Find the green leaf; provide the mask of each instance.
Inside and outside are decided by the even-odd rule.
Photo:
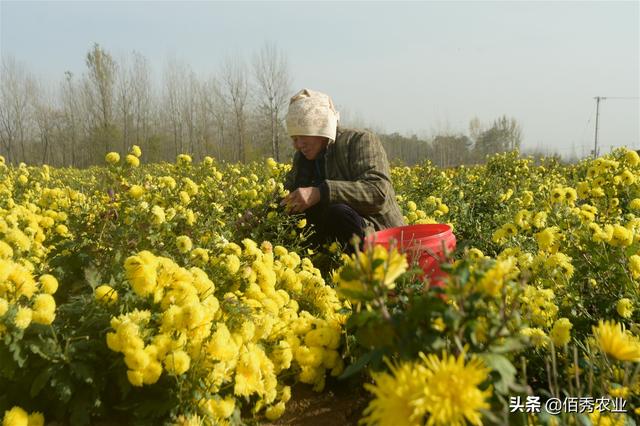
[[[468,268],[465,267],[459,274],[459,280],[462,285],[464,285],[467,283],[470,276],[470,272]]]
[[[17,366],[15,362],[12,354],[4,344],[0,344],[0,377],[9,379],[13,378],[18,370]]]
[[[380,359],[383,353],[381,349],[376,349],[361,356],[356,362],[351,364],[345,369],[343,373],[338,379],[342,380],[352,376],[360,371],[365,367],[371,362],[377,359]]]
[[[36,396],[41,392],[44,387],[48,382],[50,378],[53,373],[52,368],[45,368],[36,376],[32,383],[30,391],[30,395],[32,398]]]
[[[443,317],[446,324],[450,327],[454,329],[458,328],[458,325],[461,319],[461,314],[453,309],[447,309],[444,313]]]
[[[84,362],[75,361],[70,364],[71,368],[71,372],[73,376],[85,383],[89,384],[93,383],[94,370],[91,365]]]
[[[360,274],[358,271],[351,267],[347,266],[346,266],[341,270],[340,274],[340,278],[346,281],[351,281],[355,280],[359,278]]]
[[[100,273],[96,267],[91,263],[88,267],[84,268],[84,275],[86,280],[93,290],[94,290],[101,285],[101,277]]]
[[[376,312],[368,311],[362,311],[357,313],[350,316],[347,323],[348,328],[356,327],[357,328],[364,326],[367,322],[378,319],[378,315]]]
[[[494,386],[497,391],[502,394],[507,394],[511,385],[515,382],[516,369],[506,357],[502,355],[489,353],[479,355],[490,369],[497,372],[500,376],[499,380],[494,382]]]
[[[80,426],[84,425],[88,425],[90,422],[91,405],[89,401],[89,397],[84,393],[79,393],[75,395],[70,404],[71,416],[70,415],[71,424]]]
[[[498,345],[494,345],[490,347],[490,352],[500,354],[504,354],[522,349],[524,346],[520,339],[516,338],[506,338],[502,344]]]
[[[358,329],[355,334],[359,344],[367,348],[378,348],[392,345],[393,343],[395,333],[393,328],[388,322],[372,321]]]
[[[19,367],[23,367],[23,366],[27,360],[26,354],[23,352],[20,340],[16,340],[9,345],[9,350],[13,355],[13,359]]]
[[[582,414],[576,414],[576,416],[580,423],[578,423],[582,426],[593,426],[593,425],[590,419],[586,415]]]
[[[372,271],[376,270],[378,267],[383,265],[385,261],[384,259],[376,259],[372,262],[371,269]]]

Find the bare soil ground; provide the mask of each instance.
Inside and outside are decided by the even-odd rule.
[[[371,399],[371,395],[363,388],[363,382],[358,379],[340,381],[332,378],[328,380],[326,388],[319,393],[312,390],[312,386],[300,383],[293,386],[291,400],[287,403],[285,412],[281,418],[272,423],[257,421],[262,426],[357,426],[363,411]],[[125,419],[94,422],[92,426],[120,426],[130,424]],[[54,421],[46,422],[46,426],[67,426],[67,424]],[[257,423],[249,422],[253,425]]]
[[[363,387],[360,381],[330,381],[324,391],[320,393],[314,392],[309,385],[299,384],[292,389],[292,398],[287,404],[287,408],[284,415],[277,422],[265,424],[271,426],[356,426],[362,414],[370,399],[370,395]]]

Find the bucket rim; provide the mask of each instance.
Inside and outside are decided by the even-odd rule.
[[[401,236],[403,232],[409,233],[413,230],[414,234],[418,229],[425,228],[441,228],[440,232],[435,233],[424,237],[415,237],[411,239],[404,239],[401,241],[420,240],[428,238],[433,239],[443,238],[449,235],[453,235],[451,226],[447,224],[414,224],[412,225],[406,225],[384,229],[376,232],[371,233],[365,237],[365,243],[370,243],[372,244],[377,242],[376,236],[380,234],[393,234],[399,232]],[[394,238],[392,239],[399,240],[398,238]]]

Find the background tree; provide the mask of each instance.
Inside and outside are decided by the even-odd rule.
[[[120,129],[121,149],[122,152],[126,152],[130,143],[131,136],[133,125],[133,74],[126,57],[123,57],[119,62],[116,77],[116,91],[117,121]]]
[[[86,164],[82,161],[78,152],[78,147],[81,136],[80,111],[80,105],[79,101],[80,91],[77,87],[73,77],[73,73],[66,71],[64,79],[60,86],[61,110],[60,121],[57,125],[61,138],[62,146],[62,164],[74,167]]]
[[[290,93],[291,79],[285,54],[274,45],[267,43],[253,55],[250,70],[239,56],[229,57],[223,61],[217,73],[201,78],[187,65],[173,58],[169,59],[160,78],[154,82],[148,60],[141,54],[134,52],[115,61],[110,53],[95,43],[85,56],[87,70],[80,78],[66,71],[55,93],[34,78],[24,64],[19,64],[11,57],[3,56],[0,80],[0,154],[13,164],[20,161],[80,167],[103,163],[105,151],[117,150],[123,155],[133,143],[142,147],[147,162],[173,161],[179,153],[189,153],[197,160],[208,154],[222,161],[250,161],[267,155],[284,162],[294,150],[290,143],[282,143],[287,137],[283,119]],[[521,127],[515,119],[502,115],[488,126],[475,117],[470,121],[467,135],[453,132],[446,125],[430,136],[388,134],[344,106],[338,105],[342,126],[370,130],[378,134],[390,160],[395,164],[413,165],[427,160],[444,167],[483,161],[487,154],[519,149],[522,138]]]
[[[184,83],[186,72],[186,67],[174,59],[170,59],[167,65],[164,76],[164,90],[163,115],[166,119],[166,122],[170,129],[174,149],[173,156],[176,156],[184,151],[183,140],[183,127],[182,114]]]
[[[235,126],[237,145],[237,156],[236,161],[246,162],[246,136],[245,132],[246,128],[246,109],[248,97],[248,83],[246,69],[244,63],[238,56],[225,59],[222,69],[222,78],[224,93],[231,108]]]
[[[254,76],[257,82],[259,108],[262,113],[268,117],[271,140],[271,154],[276,161],[280,161],[280,137],[282,122],[282,115],[286,108],[291,90],[291,81],[286,57],[274,44],[266,43],[258,53],[254,56],[253,65]]]
[[[221,84],[215,77],[211,77],[207,83],[203,86],[203,96],[206,112],[212,119],[215,131],[213,139],[217,141],[213,147],[213,153],[219,158],[224,158],[224,150],[227,145],[227,124],[229,120],[229,108],[222,90]]]
[[[131,77],[133,128],[132,140],[144,150],[150,134],[150,130],[152,115],[152,101],[151,74],[147,59],[142,54],[134,51],[132,54],[133,62],[131,70]]]
[[[197,109],[199,105],[198,99],[200,92],[200,84],[193,70],[189,69],[185,77],[183,88],[180,99],[180,116],[182,121],[185,134],[186,143],[183,149],[192,154],[200,150],[198,146],[200,130],[197,121]]]
[[[0,141],[8,162],[28,161],[27,152],[27,144],[30,136],[30,132],[32,115],[30,109],[32,105],[32,99],[36,91],[34,79],[23,64],[17,62],[13,56],[2,57],[0,85]]]
[[[483,159],[486,155],[490,155],[496,153],[515,150],[520,148],[521,140],[521,130],[520,126],[514,118],[509,118],[502,116],[495,120],[490,128],[480,133],[475,143],[474,151],[477,159]]]
[[[61,163],[59,156],[59,151],[52,148],[57,144],[58,138],[57,128],[55,123],[61,120],[60,111],[55,108],[54,103],[54,99],[48,88],[38,87],[31,99],[32,105],[33,117],[36,128],[37,139],[39,139],[40,152],[42,156],[40,160],[42,164],[51,164],[56,165]]]
[[[113,121],[114,90],[117,66],[111,55],[100,47],[99,44],[95,43],[92,50],[87,54],[86,63],[88,70],[88,77],[86,81],[85,87],[88,103],[94,119],[93,132],[97,143],[104,147],[104,153],[109,152],[112,148],[111,141],[117,138],[117,134]]]
[[[469,148],[471,147],[472,143],[469,137],[465,135],[444,134],[446,135],[436,135],[431,143],[432,152],[431,153],[433,162],[437,165],[443,167],[448,167],[457,166],[466,163],[469,159]]]

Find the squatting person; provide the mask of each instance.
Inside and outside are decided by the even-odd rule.
[[[303,89],[291,98],[286,118],[287,130],[295,149],[292,168],[285,180],[285,188],[291,192],[282,201],[289,213],[305,213],[308,222],[316,226],[316,243],[322,243],[336,240],[347,245],[355,234],[362,241],[366,233],[404,225],[403,219],[390,178],[389,163],[383,147],[377,136],[370,132],[338,127],[339,116],[330,97],[326,94],[308,89]]]

